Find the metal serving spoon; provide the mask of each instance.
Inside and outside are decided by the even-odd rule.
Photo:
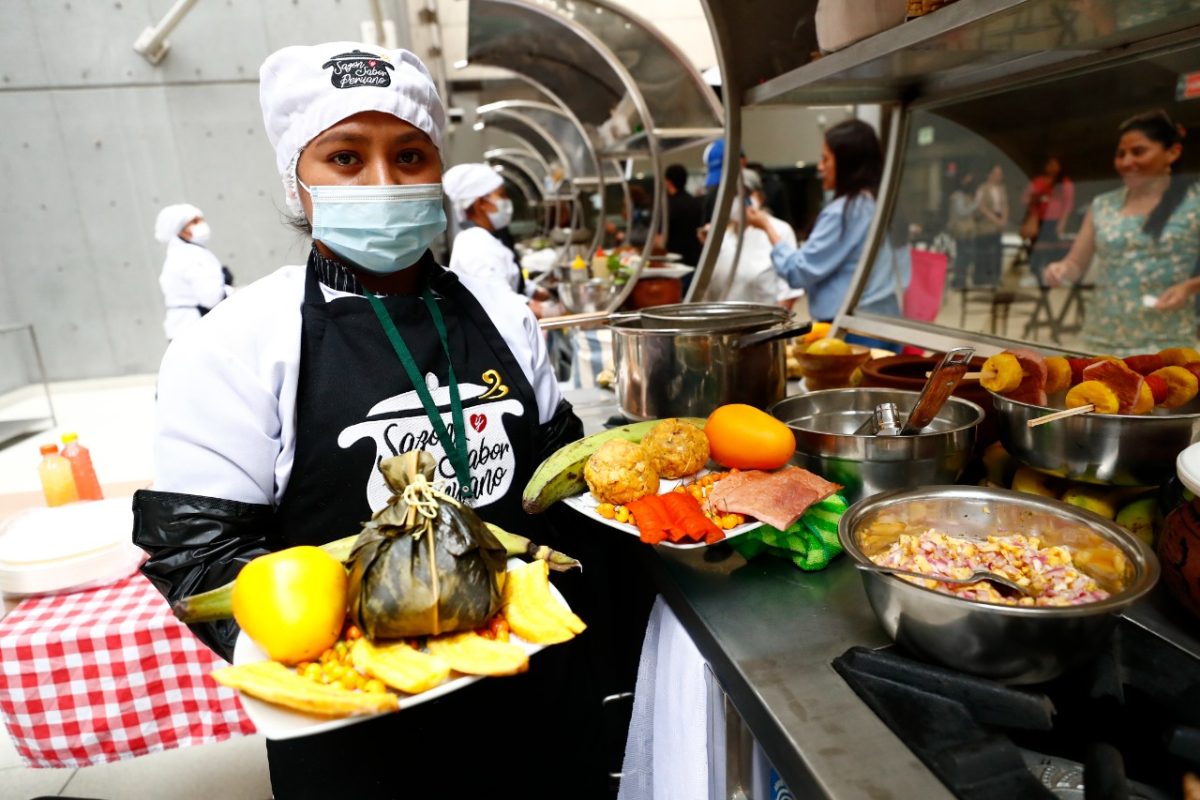
[[[925,579],[930,579],[940,582],[952,584],[969,584],[981,581],[985,581],[994,585],[999,589],[1025,596],[1033,596],[1032,590],[996,573],[988,571],[978,570],[965,578],[956,578],[870,564],[855,562],[855,566],[860,570]]]

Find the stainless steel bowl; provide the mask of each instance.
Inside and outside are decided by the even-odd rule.
[[[871,523],[894,520],[919,529],[934,527],[949,535],[982,540],[988,535],[1005,532],[1035,534],[1046,544],[1070,547],[1079,569],[1091,575],[1112,595],[1104,601],[1067,607],[1006,606],[967,600],[925,588],[886,574],[862,571],[867,598],[885,630],[894,641],[917,655],[963,671],[1009,683],[1030,683],[1048,680],[1091,658],[1104,647],[1116,621],[1116,614],[1146,594],[1159,578],[1159,563],[1148,546],[1112,522],[1087,511],[1053,500],[1006,490],[957,486],[935,486],[877,495],[852,506],[839,522],[839,538],[849,557],[858,563],[871,564],[869,556],[886,549],[899,534],[867,531]]]
[[[1148,415],[1111,415],[1090,413],[1058,420],[1029,429],[1026,422],[1059,409],[1020,402],[992,393],[992,399],[997,413],[1000,439],[1007,451],[1021,462],[1044,472],[1074,480],[1121,485],[1160,485],[1175,475],[1175,457],[1190,444],[1200,440],[1200,399],[1169,414],[1160,408]]]
[[[570,313],[587,313],[607,310],[612,299],[616,297],[622,287],[616,285],[610,281],[597,278],[576,282],[563,278],[557,285],[559,299]]]
[[[958,479],[970,458],[976,437],[976,428],[984,417],[984,410],[972,402],[952,396],[924,432],[911,437],[860,435],[854,433],[873,413],[876,406],[882,403],[895,403],[902,419],[910,412],[919,396],[919,392],[890,389],[848,388],[817,391],[786,398],[771,407],[768,412],[789,426],[795,436],[797,447],[793,462],[842,485],[850,502],[882,491],[953,482]]]

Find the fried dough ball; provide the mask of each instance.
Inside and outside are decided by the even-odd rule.
[[[585,465],[584,476],[592,494],[601,502],[623,505],[658,491],[659,479],[647,452],[641,445],[620,439],[606,442],[591,455]]]
[[[709,443],[704,431],[691,424],[675,418],[668,418],[657,424],[642,440],[642,446],[648,453],[652,464],[660,477],[673,479],[692,474],[707,464],[709,457]]]

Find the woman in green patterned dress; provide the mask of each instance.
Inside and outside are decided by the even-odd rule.
[[[1094,352],[1121,356],[1156,352],[1166,347],[1196,346],[1197,322],[1192,296],[1200,291],[1200,277],[1193,277],[1200,253],[1200,191],[1193,175],[1184,175],[1178,167],[1184,133],[1162,110],[1135,115],[1120,126],[1114,164],[1125,186],[1095,197],[1067,258],[1047,266],[1046,281],[1051,287],[1080,279],[1095,257],[1091,278],[1095,286],[1083,328],[1083,346]]]

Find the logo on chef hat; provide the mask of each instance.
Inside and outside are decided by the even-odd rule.
[[[365,86],[386,87],[390,85],[390,76],[387,70],[393,70],[394,66],[384,57],[357,50],[331,57],[322,67],[332,70],[330,78],[333,87],[341,89]]]

